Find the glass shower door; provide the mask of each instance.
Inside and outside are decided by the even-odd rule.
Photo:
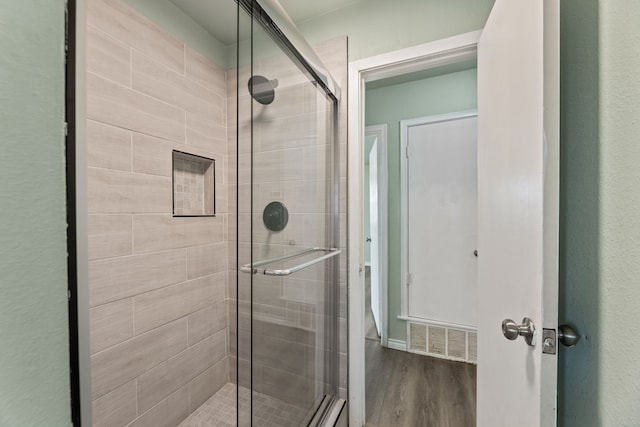
[[[335,155],[333,134],[334,128],[335,103],[319,86],[287,47],[264,27],[265,18],[255,3],[250,3],[254,19],[245,21],[251,32],[250,42],[238,45],[238,124],[237,147],[238,246],[237,369],[239,409],[238,425],[269,426],[317,425],[337,392],[336,296],[339,251],[335,249],[337,238],[337,180],[334,176]]]

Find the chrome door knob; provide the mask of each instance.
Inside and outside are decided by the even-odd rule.
[[[558,327],[558,339],[564,346],[571,347],[575,346],[579,339],[579,336],[576,330],[570,325],[566,324],[563,324]]]
[[[528,345],[533,346],[534,339],[535,333],[535,326],[533,322],[530,318],[524,318],[520,325],[510,319],[505,319],[502,323],[502,330],[503,334],[506,338],[510,340],[514,340],[518,338],[518,336],[523,336],[525,340]]]

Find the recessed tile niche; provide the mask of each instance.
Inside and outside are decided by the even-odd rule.
[[[173,150],[172,166],[173,170],[173,217],[198,216],[215,216],[215,160],[189,153]]]

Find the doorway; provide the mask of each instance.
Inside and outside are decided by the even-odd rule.
[[[418,425],[422,422],[437,423],[446,419],[455,420],[446,405],[452,403],[460,407],[468,407],[469,411],[459,411],[458,425],[475,425],[475,365],[448,361],[409,353],[413,348],[408,344],[407,333],[408,324],[407,309],[406,275],[402,273],[403,245],[400,224],[407,224],[402,220],[400,159],[403,155],[400,146],[401,122],[407,119],[475,109],[475,61],[478,32],[447,39],[457,47],[443,56],[445,42],[433,47],[433,58],[427,54],[386,68],[374,65],[376,58],[359,61],[354,68],[369,69],[362,81],[350,81],[351,95],[359,97],[364,108],[357,127],[386,123],[388,140],[388,241],[384,248],[388,251],[388,292],[381,297],[381,306],[386,308],[388,324],[381,327],[381,336],[385,333],[387,340],[381,345],[373,341],[364,339],[364,325],[359,323],[358,309],[365,311],[365,294],[370,274],[359,274],[351,263],[350,283],[358,283],[362,279],[362,286],[353,287],[350,296],[350,424],[388,425]],[[444,89],[421,98],[414,93],[413,103],[434,108],[418,112],[405,111],[409,106],[411,98],[399,99],[390,96],[390,87],[395,86],[411,91],[412,82],[431,80],[432,88],[448,86],[437,80],[448,79],[456,73],[471,74],[473,84],[467,87],[453,84],[454,88],[474,94],[472,102],[450,105],[454,97]],[[357,185],[366,193],[364,174],[359,171],[349,177],[350,191],[357,191]],[[357,155],[364,170],[365,149]],[[384,110],[392,111],[396,116],[382,119]],[[455,377],[456,386],[448,389],[445,384]],[[458,376],[453,368],[456,364],[464,365]],[[350,233],[354,234],[359,230],[359,226],[351,226]],[[360,369],[363,360],[369,362],[365,369]],[[376,412],[379,404],[390,406]],[[365,271],[365,260],[361,259],[360,267]],[[439,381],[439,375],[443,375],[449,380]],[[396,414],[395,418],[389,420],[389,414]],[[357,241],[351,234],[350,241]],[[431,396],[428,401],[424,400],[427,395]],[[362,244],[368,244],[363,237]],[[427,338],[425,332],[425,351]]]
[[[394,160],[400,158],[400,167],[390,162],[389,185],[393,202],[387,207],[396,220],[389,224],[390,235],[387,243],[377,238],[377,166],[382,162],[377,161],[376,139],[370,140],[365,129],[365,160],[364,171],[365,199],[369,194],[369,232],[370,240],[369,268],[365,268],[366,310],[367,328],[365,348],[366,386],[366,425],[435,425],[466,426],[475,424],[476,376],[476,260],[473,253],[476,246],[476,193],[477,181],[476,158],[476,115],[474,111],[440,114],[408,119],[413,116],[476,106],[476,61],[470,60],[424,72],[378,82],[366,91],[365,120],[384,121],[394,134],[389,136],[388,146]],[[380,294],[377,285],[377,242],[388,250],[391,269],[388,294]],[[376,328],[387,331],[386,325],[380,325],[378,309],[381,302],[392,314],[387,343],[382,342],[376,334]],[[378,105],[386,101],[390,107]]]
[[[558,257],[558,61],[558,2],[552,1],[532,4],[526,8],[507,1],[497,1],[481,33],[469,33],[350,63],[349,104],[350,109],[349,196],[350,356],[350,400],[352,425],[362,425],[364,421],[364,369],[358,366],[359,357],[364,353],[362,305],[363,282],[361,249],[359,245],[361,200],[360,164],[366,83],[411,72],[454,63],[477,54],[478,60],[478,289],[478,374],[477,423],[482,426],[517,425],[527,418],[530,425],[555,425],[556,410]],[[514,323],[523,339],[515,341]],[[510,319],[515,316],[523,318],[521,325]],[[544,341],[534,338],[546,335]]]

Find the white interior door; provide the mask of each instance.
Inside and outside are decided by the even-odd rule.
[[[403,140],[406,156],[406,205],[407,231],[404,237],[408,250],[407,269],[409,277],[408,294],[408,316],[454,327],[464,326],[475,330],[477,323],[477,262],[474,253],[477,242],[477,218],[476,214],[477,194],[477,114],[473,113],[456,113],[402,121]]]
[[[377,137],[372,146],[369,156],[369,205],[370,233],[371,242],[370,243],[370,253],[371,269],[370,273],[371,293],[371,308],[376,329],[379,337],[381,335],[380,320],[380,306],[381,302],[380,295],[379,270],[379,237],[378,232],[379,228],[378,219],[378,163],[377,146],[378,142]]]
[[[479,313],[477,391],[478,427],[555,426],[556,386],[556,356],[542,353],[542,328],[557,328],[558,157],[559,145],[558,120],[559,93],[558,18],[559,4],[557,0],[496,0],[478,45],[478,261]],[[508,318],[520,322],[526,316],[535,323],[536,335],[530,347],[522,337],[510,342],[502,335],[501,322]]]

